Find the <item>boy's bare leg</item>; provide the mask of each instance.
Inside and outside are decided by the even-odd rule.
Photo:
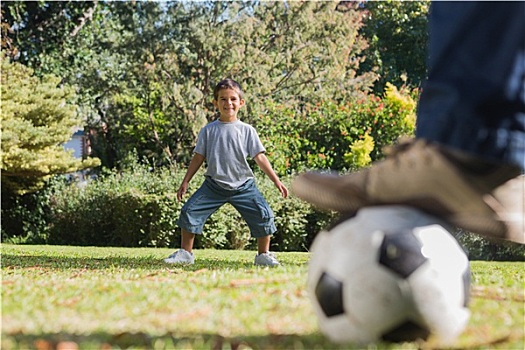
[[[181,232],[181,248],[163,260],[169,264],[194,264],[194,256],[192,250],[194,242],[195,234],[182,229]]]
[[[181,231],[181,248],[185,250],[190,253],[192,253],[193,243],[194,245],[195,234],[189,232],[183,229]]]
[[[269,234],[268,236],[260,237],[257,238],[258,252],[258,254],[266,253],[269,252],[270,246],[270,240],[271,236]]]

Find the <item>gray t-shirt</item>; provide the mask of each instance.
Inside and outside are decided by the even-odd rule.
[[[261,152],[265,152],[265,148],[262,144],[256,131],[252,126],[239,120],[232,122],[223,122],[216,120],[203,127],[199,133],[194,152],[202,155],[206,158],[207,168],[205,175],[210,177],[222,187],[229,189],[236,189],[249,179],[254,178],[254,174],[247,161],[248,156],[252,158]]]

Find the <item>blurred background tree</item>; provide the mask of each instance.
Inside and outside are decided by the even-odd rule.
[[[364,1],[360,7],[363,17],[363,25],[360,30],[361,35],[366,39],[369,45],[362,53],[365,58],[359,69],[359,73],[374,71],[380,76],[374,85],[374,92],[379,94],[383,92],[388,82],[400,87],[406,85],[417,88],[426,77],[427,45],[428,37],[427,26],[428,20],[427,18],[430,4],[430,0],[414,1],[399,1],[387,0],[385,1]]]
[[[43,187],[45,181],[54,175],[70,173],[100,165],[99,160],[90,158],[83,160],[75,159],[72,153],[65,150],[62,145],[71,138],[74,128],[81,126],[81,121],[76,112],[75,105],[70,103],[74,92],[66,86],[59,86],[60,79],[50,75],[45,75],[42,79],[35,77],[30,69],[19,63],[11,63],[4,55],[0,56],[2,72],[0,79],[2,101],[1,118],[1,167],[2,191],[9,191],[19,194],[23,194],[36,191]]]

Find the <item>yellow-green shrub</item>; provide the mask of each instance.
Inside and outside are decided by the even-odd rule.
[[[415,113],[417,92],[400,90],[389,84],[383,97],[368,95],[339,103],[328,101],[314,105],[307,104],[295,109],[271,102],[267,102],[265,113],[249,120],[256,127],[267,150],[268,157],[279,175],[292,174],[308,169],[329,169],[339,171],[355,170],[383,157],[383,147],[396,142],[399,137],[413,134],[415,126]]]

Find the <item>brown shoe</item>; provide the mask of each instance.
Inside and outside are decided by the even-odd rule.
[[[363,207],[381,205],[409,205],[446,220],[452,224],[469,231],[489,236],[520,241],[513,236],[509,237],[508,227],[494,208],[499,201],[493,196],[484,192],[470,182],[437,146],[422,139],[415,139],[397,146],[393,153],[384,160],[358,172],[341,176],[311,172],[299,175],[292,183],[292,191],[296,196],[321,208],[347,213],[355,212]]]

